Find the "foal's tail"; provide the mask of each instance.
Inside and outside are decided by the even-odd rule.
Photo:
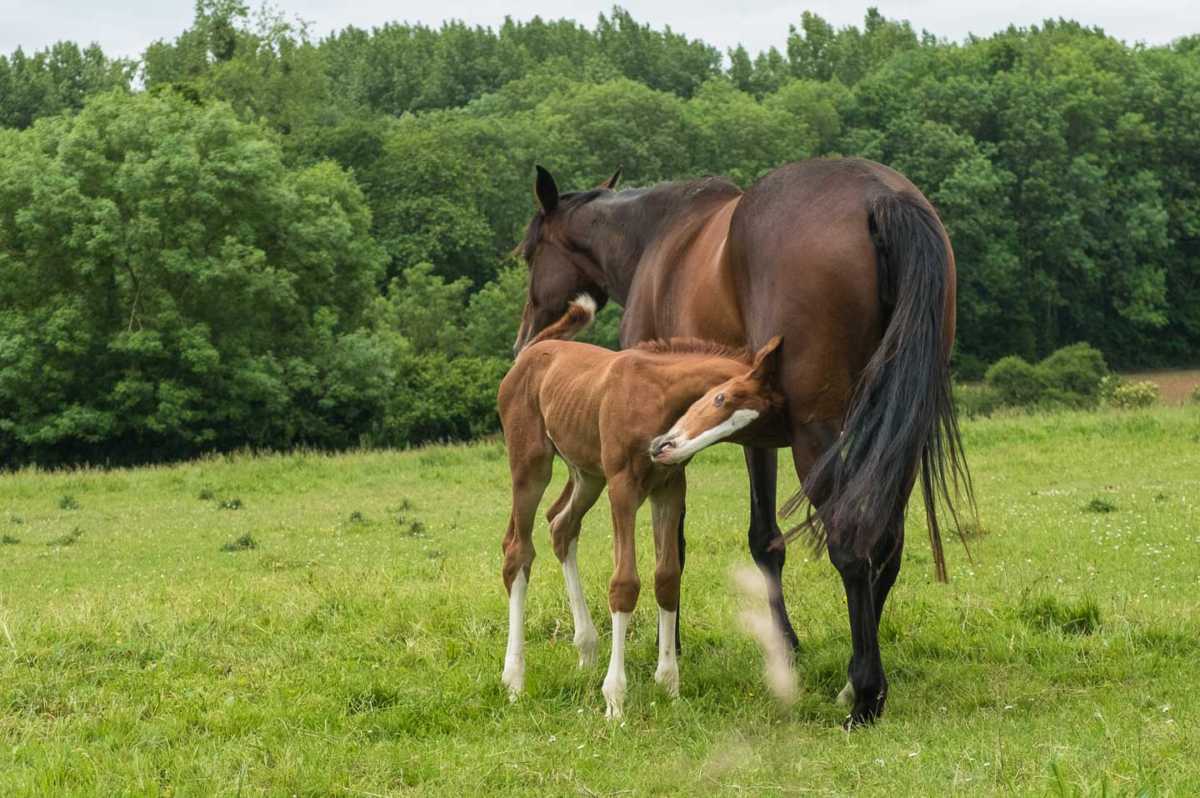
[[[548,340],[571,340],[591,324],[597,311],[597,305],[594,299],[587,293],[581,293],[568,304],[567,310],[562,317],[544,329],[530,341],[529,345]]]
[[[974,499],[951,394],[950,355],[953,332],[951,269],[942,226],[935,212],[915,194],[886,192],[870,203],[869,224],[879,257],[879,281],[886,326],[881,342],[862,373],[848,409],[843,434],[815,464],[804,481],[804,494],[825,498],[816,517],[810,505],[808,518],[788,535],[807,530],[819,544],[827,537],[863,558],[871,556],[884,533],[905,504],[919,468],[936,576],[942,582],[947,578],[935,502],[941,498],[958,527],[954,500],[964,493],[973,511]],[[800,501],[789,500],[787,511],[793,511]]]

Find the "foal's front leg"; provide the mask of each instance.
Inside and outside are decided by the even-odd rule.
[[[627,682],[624,665],[625,638],[640,590],[640,581],[637,573],[635,539],[636,511],[642,499],[637,483],[625,474],[610,480],[609,495],[613,522],[614,570],[609,589],[609,604],[612,617],[612,648],[609,666],[602,688],[606,701],[606,717],[618,720],[622,715]]]

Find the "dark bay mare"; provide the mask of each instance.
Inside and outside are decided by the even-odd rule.
[[[917,478],[921,478],[937,577],[946,578],[935,499],[951,507],[960,485],[971,495],[951,398],[949,359],[955,331],[955,267],[949,240],[932,205],[903,175],[876,163],[853,159],[818,159],[786,165],[766,175],[744,192],[724,179],[708,178],[616,192],[619,173],[594,190],[560,194],[552,175],[538,166],[535,192],[539,206],[520,248],[530,268],[530,286],[516,349],[563,315],[569,301],[582,293],[623,305],[622,347],[653,339],[688,336],[756,350],[775,335],[783,335],[777,377],[786,401],[781,420],[744,449],[751,483],[749,549],[770,585],[772,613],[784,636],[798,646],[782,597],[783,538],[775,517],[777,448],[788,446],[811,509],[799,528],[826,547],[846,589],[853,646],[843,698],[852,704],[848,725],[872,721],[883,712],[888,690],[877,639],[879,618],[901,565],[905,506]]]

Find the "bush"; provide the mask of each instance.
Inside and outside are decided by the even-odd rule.
[[[954,399],[958,414],[966,418],[972,418],[990,415],[1004,404],[998,392],[992,386],[981,384],[973,384],[967,385],[959,384],[954,387]]]
[[[499,430],[499,422],[496,410],[496,397],[499,384],[509,366],[508,361],[498,358],[461,357],[452,359],[432,352],[408,358],[399,368],[393,392],[384,409],[382,423],[366,442],[377,445],[402,446],[439,441],[471,439]]]
[[[1160,390],[1158,385],[1149,381],[1139,381],[1137,382],[1120,382],[1112,391],[1108,401],[1114,407],[1121,409],[1138,409],[1150,407],[1157,403],[1160,397]]]
[[[1044,359],[1036,366],[1047,388],[1045,399],[1051,403],[1079,407],[1094,406],[1098,403],[1102,386],[1109,372],[1101,352],[1088,344],[1081,342],[1058,349]]]
[[[985,375],[985,382],[1005,405],[1022,407],[1035,405],[1043,399],[1047,390],[1047,386],[1043,375],[1037,368],[1018,356],[1011,355],[1001,359],[989,367]]]
[[[1003,358],[991,366],[985,374],[985,382],[997,395],[1004,405],[1018,407],[1055,406],[1080,407],[1093,407],[1115,387],[1102,354],[1088,343],[1077,343],[1057,350],[1034,366],[1016,355]]]
[[[987,364],[983,359],[956,349],[952,361],[952,370],[956,379],[966,382],[974,382],[984,379],[987,369]]]
[[[1190,402],[1194,404],[1200,404],[1200,385],[1195,386],[1190,395]]]

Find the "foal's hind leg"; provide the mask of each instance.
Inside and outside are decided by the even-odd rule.
[[[548,513],[553,548],[562,566],[574,624],[574,643],[579,653],[579,667],[589,667],[595,663],[598,634],[587,608],[577,563],[577,549],[582,519],[598,498],[604,487],[604,479],[574,471],[563,493]]]
[[[532,539],[532,529],[538,505],[552,474],[552,455],[549,451],[520,452],[510,440],[510,468],[512,476],[512,512],[503,544],[504,560],[502,575],[509,598],[509,633],[502,682],[509,689],[510,699],[514,700],[524,687],[524,607],[531,565],[535,555]]]
[[[640,590],[636,564],[635,532],[636,512],[643,498],[638,480],[628,473],[613,477],[609,484],[609,494],[613,522],[614,570],[609,589],[609,604],[612,615],[612,648],[609,667],[601,690],[606,699],[606,717],[618,720],[623,714],[623,705],[627,682],[624,664],[625,636]]]
[[[677,626],[682,568],[682,552],[679,546],[679,529],[684,509],[686,488],[685,476],[681,471],[671,477],[669,481],[651,494],[652,520],[656,553],[655,590],[659,611],[658,644],[659,653],[655,679],[673,698],[679,696],[679,676],[676,641],[673,636]]]

